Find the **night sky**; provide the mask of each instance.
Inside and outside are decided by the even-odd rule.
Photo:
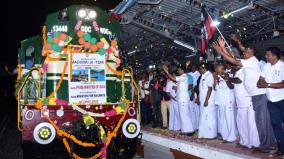
[[[27,0],[17,1],[10,0],[2,2],[1,13],[1,44],[0,63],[7,62],[11,63],[16,64],[17,54],[19,46],[21,41],[34,35],[41,34],[41,27],[44,23],[45,19],[48,14],[67,7],[68,6],[74,4],[83,4],[93,6],[98,6],[105,10],[113,9],[121,0],[96,0],[98,1],[90,0]]]

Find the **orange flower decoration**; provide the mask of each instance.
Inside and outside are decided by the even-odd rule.
[[[35,108],[40,109],[42,109],[42,105],[43,106],[41,101],[39,100],[37,100],[35,104]]]

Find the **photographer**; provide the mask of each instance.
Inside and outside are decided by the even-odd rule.
[[[165,75],[165,74],[162,70],[161,75],[160,81],[162,89],[162,94],[161,109],[163,125],[162,129],[167,129],[168,127],[168,111],[170,108],[170,97],[167,93],[167,89],[166,88],[167,84],[169,81]]]
[[[161,76],[160,75],[160,74],[155,71],[153,71],[153,78],[150,82],[150,89],[152,96],[150,97],[152,97],[153,115],[154,119],[152,128],[153,127],[154,128],[158,127],[162,127],[162,120],[161,107],[162,93],[162,89],[160,81]]]

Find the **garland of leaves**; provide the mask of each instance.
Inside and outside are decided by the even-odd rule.
[[[28,104],[28,100],[30,96],[31,97],[36,98],[37,95],[35,94],[37,93],[36,90],[38,90],[40,83],[37,79],[36,81],[33,76],[30,76],[30,72],[26,72],[28,73],[23,74],[22,78],[20,78],[17,82],[16,80],[15,91],[16,94],[14,95],[17,96],[20,88],[25,82],[25,87],[23,88],[24,90],[24,104]]]

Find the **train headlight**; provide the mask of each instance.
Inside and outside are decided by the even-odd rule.
[[[94,19],[97,17],[97,13],[93,10],[90,10],[88,14],[88,18],[93,20]]]
[[[87,14],[87,11],[84,9],[80,9],[77,13],[78,17],[82,19],[86,18]]]
[[[77,18],[79,18],[81,20],[87,20],[85,21],[94,20],[97,16],[97,12],[94,10],[86,8],[82,8],[78,10],[77,14]]]
[[[54,139],[56,135],[56,133],[55,129],[50,123],[44,122],[39,124],[35,127],[35,128],[33,132],[33,134],[34,138],[37,143],[45,145],[51,143]]]
[[[122,129],[123,134],[128,138],[133,138],[137,137],[140,131],[140,126],[139,122],[135,119],[130,119],[126,120],[123,124]]]

